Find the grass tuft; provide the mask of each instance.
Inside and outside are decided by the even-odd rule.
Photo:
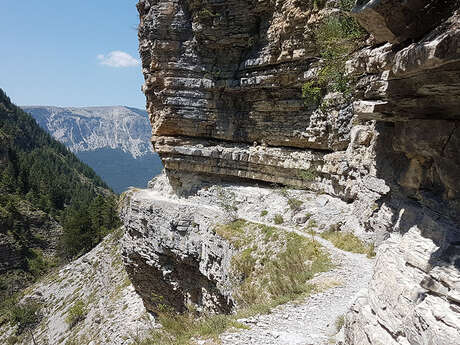
[[[66,321],[70,328],[72,328],[76,325],[81,321],[83,321],[86,317],[87,313],[87,309],[85,305],[82,301],[79,300],[75,302],[73,306],[69,308],[66,319]]]
[[[215,233],[228,241],[234,245],[238,249],[247,243],[250,239],[246,237],[245,231],[245,227],[247,224],[246,220],[239,219],[230,223],[221,225],[217,225],[214,229]]]
[[[163,327],[160,329],[152,329],[146,339],[142,340],[138,339],[134,339],[134,344],[139,345],[189,345],[194,344],[193,339],[196,338],[217,340],[218,336],[227,330],[233,328],[241,329],[247,327],[236,321],[235,315],[209,315],[197,316],[194,312],[189,312],[182,314],[178,314],[172,311],[163,311],[158,314],[158,320]]]
[[[283,218],[280,214],[276,214],[273,220],[275,224],[279,225],[284,223],[284,219]]]
[[[367,244],[352,233],[348,232],[341,232],[339,226],[334,225],[330,227],[328,231],[321,233],[321,237],[333,243],[335,247],[345,251],[362,254],[366,254],[368,258],[375,257],[374,244]]]

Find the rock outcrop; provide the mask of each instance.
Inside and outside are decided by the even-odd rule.
[[[185,311],[189,305],[197,305],[201,310],[227,313],[232,310],[233,302],[231,298],[230,263],[233,252],[229,243],[215,235],[212,230],[213,226],[226,218],[220,209],[204,205],[183,203],[168,199],[151,190],[137,192],[132,190],[125,193],[121,213],[125,228],[123,251],[127,272],[135,284],[136,289],[143,299],[145,306],[152,311],[158,310],[160,305],[172,306],[179,312]]]
[[[418,20],[427,24],[405,30],[404,35],[420,39],[410,44],[401,45],[389,44],[379,48],[366,50],[351,65],[369,75],[362,80],[361,100],[355,103],[355,109],[358,117],[388,122],[384,130],[391,139],[383,155],[376,154],[376,162],[382,167],[381,176],[390,184],[391,193],[383,203],[391,209],[392,217],[389,239],[380,246],[373,278],[367,294],[359,298],[347,317],[346,338],[348,344],[456,344],[460,342],[459,276],[460,260],[459,198],[460,184],[458,177],[460,169],[459,153],[460,59],[460,13],[451,9],[459,3],[454,1],[447,4],[432,2],[424,8],[441,15],[423,15]],[[376,21],[365,7],[356,10],[356,16],[369,31],[379,38],[382,32],[375,28]],[[388,30],[392,30],[392,15],[388,13],[382,17],[388,24]],[[378,8],[386,2],[372,1]],[[408,1],[406,5],[416,5],[417,1]],[[392,43],[399,40],[386,38]]]
[[[303,83],[312,77],[307,71],[314,67],[319,55],[319,49],[311,29],[328,10],[320,11],[307,2],[291,1],[263,1],[255,2],[236,0],[223,2],[201,1],[140,1],[138,5],[141,21],[139,32],[141,57],[145,79],[144,90],[154,132],[153,142],[167,169],[200,174],[204,173],[300,185],[306,185],[297,172],[298,169],[316,169],[327,154],[338,149],[345,149],[349,141],[352,113],[349,104],[341,104],[329,114],[304,106],[301,90]],[[305,148],[309,148],[311,157],[305,157]]]
[[[201,260],[210,261],[194,243],[207,238],[213,216],[202,208],[192,207],[183,212],[182,197],[193,198],[205,188],[228,181],[234,185],[275,183],[305,188],[347,204],[347,216],[343,217],[342,228],[379,244],[374,276],[367,291],[363,291],[347,315],[345,338],[346,344],[456,344],[460,342],[459,276],[460,238],[460,151],[460,78],[460,18],[458,1],[404,1],[382,0],[358,1],[352,13],[371,36],[366,42],[350,55],[344,72],[354,82],[353,99],[331,92],[325,95],[328,107],[305,106],[301,91],[303,84],[316,78],[324,60],[314,30],[327,16],[338,11],[334,1],[326,1],[322,9],[305,1],[167,1],[139,0],[138,7],[141,19],[139,34],[148,110],[153,128],[153,143],[165,166],[164,180],[155,183],[155,197],[143,191],[123,211],[126,233],[124,238],[125,262],[136,289],[149,292],[147,278],[165,285],[171,303],[180,309],[195,295],[179,277],[192,278],[197,271],[203,273]],[[225,286],[225,263],[206,276]],[[174,200],[174,194],[179,196],[166,214],[161,195]],[[205,217],[205,225],[192,227],[195,217]],[[219,284],[219,298],[231,296]],[[219,260],[226,262],[225,250],[221,250]],[[151,306],[151,298],[144,296],[144,303]],[[193,264],[180,258],[184,252]],[[204,291],[214,291],[204,281]],[[167,251],[167,264],[160,261]],[[206,305],[214,297],[200,301]]]

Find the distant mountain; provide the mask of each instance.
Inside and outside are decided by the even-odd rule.
[[[102,177],[115,192],[120,193],[126,190],[129,186],[144,187],[150,179],[161,171],[162,167],[160,159],[153,151],[150,143],[151,129],[146,111],[139,109],[121,106],[95,107],[85,107],[81,108],[71,107],[37,106],[22,106],[23,110],[31,114],[42,128],[46,129],[53,137],[63,143],[83,161],[92,167],[98,175]]]

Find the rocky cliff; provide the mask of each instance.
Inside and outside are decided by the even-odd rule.
[[[142,0],[137,4],[141,19],[139,35],[148,109],[153,129],[152,141],[165,166],[165,176],[152,185],[156,192],[132,195],[123,213],[125,224],[125,262],[138,292],[145,294],[148,280],[142,280],[149,267],[158,267],[150,279],[170,287],[154,291],[179,296],[186,285],[177,269],[185,261],[195,267],[196,276],[217,287],[221,298],[230,295],[225,288],[225,250],[217,252],[218,267],[204,265],[213,255],[197,249],[210,231],[209,223],[215,213],[214,223],[221,222],[216,210],[205,216],[206,222],[193,220],[206,210],[195,201],[209,187],[230,184],[238,190],[239,186],[273,183],[302,188],[330,197],[333,205],[345,204],[339,226],[379,245],[373,278],[347,314],[344,340],[348,344],[456,344],[460,341],[459,278],[460,209],[459,158],[460,27],[457,1],[399,1],[385,0],[358,1],[351,13],[368,33],[357,33],[348,18],[346,1],[164,1]],[[173,214],[165,214],[164,198],[175,200],[175,207],[195,199],[186,222],[179,209]],[[251,200],[233,191],[239,201],[238,217],[250,218],[251,211],[241,206]],[[341,45],[346,51],[332,50],[328,37],[335,37],[337,30],[343,30]],[[338,51],[347,56],[345,64],[330,56]],[[314,209],[314,219],[324,219],[323,210]],[[176,272],[173,281],[168,281],[164,272]],[[285,213],[292,223],[301,215]],[[220,205],[208,195],[206,204]],[[198,304],[213,301],[199,298],[192,300]],[[324,227],[337,223],[327,217]],[[330,77],[335,67],[340,71]]]
[[[460,185],[457,177],[460,171],[459,150],[459,130],[460,54],[460,20],[457,1],[419,2],[415,1],[398,4],[387,1],[372,1],[355,8],[355,14],[365,28],[374,35],[376,43],[387,43],[381,47],[363,50],[350,65],[366,76],[361,80],[362,90],[356,97],[361,99],[354,104],[357,117],[381,122],[379,131],[388,138],[387,145],[375,155],[375,160],[380,168],[380,176],[390,187],[390,192],[383,200],[382,209],[388,207],[391,216],[387,229],[389,237],[380,247],[368,294],[359,298],[348,315],[346,331],[347,342],[351,344],[454,344],[460,342],[459,275],[460,234],[459,223],[459,197]],[[402,13],[396,24],[393,14]],[[412,15],[415,11],[420,15],[416,20]]]

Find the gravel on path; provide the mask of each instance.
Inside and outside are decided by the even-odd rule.
[[[323,273],[314,278],[313,281],[320,286],[324,287],[323,291],[313,294],[301,302],[291,302],[274,308],[270,314],[257,316],[239,320],[251,328],[241,331],[224,333],[220,338],[223,345],[324,345],[334,343],[333,337],[337,331],[335,323],[338,318],[345,314],[353,302],[358,292],[367,287],[372,275],[373,260],[368,258],[363,254],[357,254],[343,251],[333,246],[330,242],[319,237],[315,237],[329,252],[333,262],[336,266],[333,270]],[[278,227],[289,231],[293,231],[304,236],[310,236],[300,231],[286,227]]]

